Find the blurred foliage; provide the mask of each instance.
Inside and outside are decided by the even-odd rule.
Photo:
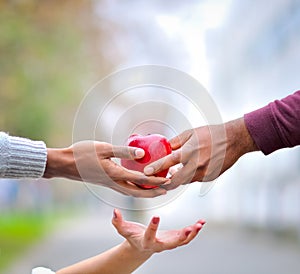
[[[74,114],[84,91],[93,84],[92,73],[102,74],[105,67],[101,54],[95,52],[95,40],[101,38],[101,31],[95,32],[96,28],[91,7],[92,1],[46,1],[30,0],[25,1],[0,1],[0,130],[8,132],[13,135],[45,140],[57,144],[66,141],[66,135],[70,140]]]
[[[1,248],[0,265],[0,270],[4,268],[17,256],[21,254],[29,245],[38,240],[44,235],[53,224],[53,219],[47,218],[34,214],[10,214],[5,216],[2,215],[0,219],[0,244]]]
[[[6,1],[0,0],[0,130],[15,135],[46,141],[48,146],[62,146],[70,144],[74,116],[84,94],[92,85],[111,70],[111,61],[107,59],[103,50],[103,41],[107,41],[111,31],[104,30],[100,20],[93,9],[94,1],[88,0],[63,1],[57,0],[14,0]],[[45,212],[40,215],[30,212],[24,212],[17,205],[16,212],[9,211],[0,213],[0,271],[20,254],[34,242],[40,239],[49,230],[49,225],[58,220],[57,214],[49,220]],[[51,188],[53,197],[59,196],[66,203],[70,202],[71,193],[76,197],[73,190],[77,187],[63,187],[60,181],[60,186]],[[22,193],[19,197],[24,198]]]

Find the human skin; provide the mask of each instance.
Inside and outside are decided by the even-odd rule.
[[[148,198],[166,194],[166,190],[159,188],[151,190],[143,190],[135,185],[161,185],[167,182],[166,178],[151,176],[147,176],[141,172],[132,171],[120,166],[112,160],[112,158],[137,159],[144,157],[144,152],[142,149],[125,146],[114,146],[108,143],[92,141],[80,141],[67,148],[47,148],[47,162],[45,171],[43,177],[48,178],[60,177],[79,181],[83,181],[107,187],[126,195]]]
[[[239,158],[245,154],[250,152],[259,150],[248,131],[243,118],[239,118],[220,125],[205,126],[188,130],[169,140],[173,151],[172,153],[156,161],[145,167],[144,172],[147,175],[151,175],[180,163],[183,164],[181,168],[171,176],[169,184],[162,186],[167,190],[172,190],[183,184],[188,184],[197,181],[211,181],[215,179],[236,163]]]
[[[119,234],[123,236],[126,240],[119,245],[114,247],[107,251],[96,256],[67,267],[56,272],[56,274],[107,274],[118,273],[127,274],[131,273],[151,257],[154,253],[158,253],[166,250],[170,250],[180,246],[185,245],[194,239],[205,223],[205,221],[201,220],[190,226],[178,230],[158,231],[158,227],[160,221],[159,217],[153,217],[148,227],[138,223],[130,222],[123,220],[121,213],[117,210],[115,210],[112,222]]]

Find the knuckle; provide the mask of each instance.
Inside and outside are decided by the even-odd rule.
[[[120,148],[120,149],[123,155],[131,158],[132,160],[135,156],[135,151],[136,149],[132,147],[124,147]]]
[[[180,162],[181,154],[178,152],[173,152],[171,155],[171,159],[173,163],[179,163]]]

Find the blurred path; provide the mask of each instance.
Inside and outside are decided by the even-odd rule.
[[[97,212],[82,216],[60,223],[53,232],[40,242],[27,251],[16,263],[4,272],[7,274],[30,274],[32,269],[37,266],[43,266],[51,268],[54,271],[65,266],[95,255],[103,251],[120,242],[121,240],[120,236],[115,232],[113,227],[110,223],[110,219],[112,214],[112,209],[103,208]]]
[[[296,244],[281,242],[271,237],[254,234],[251,236],[240,230],[233,230],[217,228],[208,224],[197,239],[188,246],[154,256],[135,273],[142,274],[164,273],[181,274],[219,274],[223,273],[238,274],[269,274],[281,274],[285,273],[298,274],[300,270],[300,248]],[[34,247],[12,267],[5,272],[5,274],[22,274],[31,273],[31,269],[36,266],[46,266],[54,270],[96,254],[107,249],[121,241],[120,237],[116,234],[109,221],[111,211],[110,209],[100,214],[92,214],[65,222],[43,241]],[[175,224],[169,223],[170,227]]]

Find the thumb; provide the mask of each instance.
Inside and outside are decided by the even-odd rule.
[[[112,223],[114,227],[115,227],[119,234],[121,234],[122,230],[122,226],[123,220],[122,216],[119,210],[118,209],[114,209],[113,214]]]
[[[125,146],[114,146],[113,149],[113,156],[117,158],[130,159],[139,159],[144,157],[145,153],[145,152],[143,149],[135,147]]]

